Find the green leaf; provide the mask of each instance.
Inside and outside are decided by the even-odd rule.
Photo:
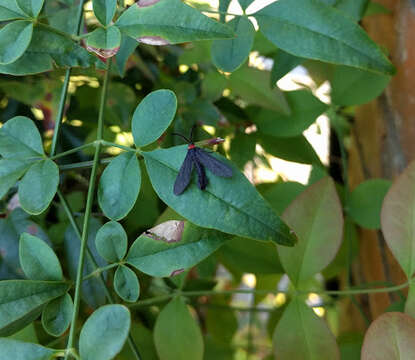
[[[57,257],[53,250],[47,245],[45,241],[35,236],[33,236],[27,233],[23,233],[20,237],[19,252],[20,262],[25,275],[32,280],[54,280],[56,281],[63,280],[63,275],[61,266]]]
[[[69,326],[71,322],[73,310],[73,304],[71,296],[68,293],[49,302],[44,308],[42,314],[42,323],[43,327],[47,333],[53,336],[58,337],[62,335],[66,331]]]
[[[104,171],[100,179],[98,190],[98,202],[105,215],[112,220],[119,220],[125,217],[132,209],[137,199],[140,190],[141,182],[141,172],[135,152],[124,152],[113,159]]]
[[[93,10],[96,17],[102,25],[107,26],[110,24],[115,14],[117,6],[117,0],[93,0]]]
[[[114,280],[114,288],[117,293],[124,301],[131,302],[136,302],[139,297],[140,287],[138,279],[135,273],[130,269],[126,266],[123,265],[118,267],[115,273]]]
[[[313,310],[302,301],[296,297],[287,307],[278,323],[273,336],[274,354],[280,360],[340,360],[340,353],[334,337],[327,326],[324,321],[314,314]]]
[[[202,333],[197,323],[190,313],[182,297],[176,297],[170,303],[166,305],[160,313],[157,319],[154,330],[154,338],[156,347],[160,360],[203,360],[204,347]]]
[[[38,53],[26,51],[18,60],[13,63],[6,65],[0,65],[0,73],[5,74],[18,76],[25,75],[31,75],[49,71],[53,70],[53,60],[48,54],[44,53]]]
[[[203,97],[207,98],[208,100],[215,101],[219,99],[222,95],[223,91],[226,87],[227,82],[225,77],[217,71],[215,70],[207,73],[203,79],[202,85],[202,89],[201,89]]]
[[[14,186],[19,178],[23,175],[30,166],[30,163],[26,161],[2,159],[0,162],[0,198],[2,198],[6,195],[10,188]]]
[[[127,251],[128,242],[127,235],[123,227],[119,223],[114,221],[110,221],[103,225],[98,231],[95,238],[95,242],[98,253],[106,260],[111,263],[117,262],[123,259]]]
[[[9,0],[0,0],[0,21],[5,21],[26,17],[26,15],[19,7],[16,2],[17,1]]]
[[[8,280],[6,281],[0,281],[0,336],[7,336],[12,334],[23,328],[38,317],[44,305],[50,301],[66,293],[71,286],[67,283],[62,282],[46,281],[18,280]]]
[[[371,1],[369,1],[364,16],[371,16],[381,14],[391,14],[391,10],[387,8],[383,5],[377,2]]]
[[[263,84],[270,84],[270,73],[267,71],[262,71],[258,69],[245,66],[236,71],[229,77],[228,86],[230,89],[232,94],[240,97],[249,104],[257,105],[286,114],[290,114],[290,109],[282,91],[277,88],[271,89]]]
[[[16,0],[17,5],[22,9],[24,13],[25,13],[30,17],[36,18],[39,14],[43,6],[44,0]]]
[[[225,159],[216,154],[220,160],[230,165],[233,169],[233,178],[224,178],[215,176],[208,171],[206,173],[209,183],[205,191],[201,191],[193,180],[183,195],[177,196],[173,194],[173,185],[186,154],[187,146],[178,146],[168,149],[162,149],[143,153],[146,165],[153,187],[161,199],[178,213],[195,224],[203,227],[216,229],[227,233],[264,241],[271,240],[284,245],[293,245],[294,241],[289,229],[277,216],[242,173]]]
[[[237,16],[228,23],[229,27],[235,32],[237,38],[226,40],[214,40],[212,43],[211,54],[214,65],[224,72],[233,72],[245,62],[249,55],[253,45],[255,33],[255,30],[251,22],[247,17],[241,16]]]
[[[353,20],[358,21],[362,18],[366,8],[369,1],[367,0],[341,0],[336,3],[335,7],[339,10],[351,17]]]
[[[140,5],[136,3],[128,8],[120,17],[115,24],[124,33],[142,42],[155,45],[173,44],[201,40],[229,38],[233,37],[234,35],[231,29],[225,25],[219,23],[202,14],[197,10],[185,4],[179,0],[159,0],[146,5]]]
[[[229,154],[233,163],[235,163],[242,171],[248,161],[250,161],[254,158],[256,151],[256,136],[249,135],[244,133],[237,132],[232,140],[230,149]]]
[[[145,146],[157,140],[167,129],[173,120],[176,113],[177,105],[177,100],[175,94],[169,90],[161,89],[150,93],[139,103],[133,115],[132,124],[132,130],[135,144],[139,147]]]
[[[238,0],[239,3],[244,11],[248,8],[247,7],[255,0]]]
[[[56,193],[59,181],[59,170],[57,165],[51,160],[47,159],[38,162],[32,165],[26,173],[20,183],[18,192],[21,205],[26,212],[33,215],[37,215],[45,211],[53,199]]]
[[[335,9],[317,0],[280,0],[269,5],[262,9],[254,15],[258,22],[261,31],[267,38],[280,48],[293,55],[338,64],[342,64],[391,75],[395,73],[395,68],[388,60],[380,49],[369,37],[364,30],[351,19]]]
[[[279,48],[277,52],[273,57],[274,63],[271,72],[271,87],[276,86],[276,82],[279,80],[292,70],[302,63],[304,60],[303,58],[292,55],[286,52]]]
[[[129,309],[124,306],[116,304],[117,305],[106,305],[101,307],[90,316],[83,326],[80,334],[79,345],[79,349],[80,355],[83,360],[111,360],[120,352],[128,336],[131,321]]]
[[[288,275],[296,286],[308,280],[315,274],[324,269],[334,258],[342,242],[343,230],[343,220],[341,204],[336,191],[334,183],[331,178],[327,177],[312,185],[298,196],[284,212],[283,218],[290,226],[294,231],[298,238],[298,243],[293,249],[278,246],[278,253],[282,264]]]
[[[298,90],[284,93],[290,108],[291,108],[291,114],[286,115],[276,112],[270,110],[262,109],[257,113],[256,117],[252,117],[260,132],[269,135],[277,137],[292,137],[300,135],[324,112],[328,109],[328,106],[319,100],[308,90]]]
[[[361,360],[369,360],[373,359],[380,360],[409,360],[415,358],[415,343],[413,335],[415,331],[415,320],[408,315],[396,312],[390,312],[381,315],[371,324],[365,335],[361,356]]]
[[[87,39],[87,49],[92,51],[105,58],[109,58],[117,54],[121,44],[121,34],[119,30],[116,26],[111,26],[107,28],[98,28],[93,31]]]
[[[139,43],[133,39],[125,35],[122,35],[121,40],[120,48],[117,53],[115,60],[115,65],[121,77],[125,77],[126,65],[128,60],[131,55],[133,54]]]
[[[59,351],[41,346],[37,344],[29,343],[7,338],[0,338],[0,360],[10,360],[10,354],[13,354],[13,360],[48,360],[54,357],[53,355]]]
[[[237,237],[227,241],[219,251],[221,262],[232,271],[236,271],[242,273],[267,274],[271,274],[282,273],[283,271],[281,264],[279,260],[275,244],[268,242],[261,242]]]
[[[224,301],[217,301],[213,300],[208,308],[205,316],[206,326],[207,332],[218,342],[226,344],[231,344],[234,336],[238,329],[238,320],[235,315],[235,311]],[[216,308],[215,305],[220,305]]]
[[[279,182],[274,184],[269,188],[261,193],[264,197],[271,205],[275,211],[278,215],[282,215],[284,211],[297,196],[304,191],[306,187],[303,184],[295,182]]]
[[[138,237],[131,247],[126,258],[126,262],[141,271],[149,275],[157,277],[165,277],[172,276],[197,264],[219,248],[227,239],[226,235],[219,232],[211,230],[199,228],[191,224],[173,220],[161,224],[147,231]]]
[[[407,169],[397,178],[386,195],[383,204],[381,212],[381,228],[386,241],[392,253],[398,262],[408,278],[411,278],[415,271],[415,246],[413,246],[415,239],[415,224],[413,218],[415,211],[415,163],[411,163]]]
[[[13,63],[22,56],[28,47],[30,43],[32,37],[33,29],[33,24],[28,21],[15,21],[10,23],[3,27],[0,31],[0,64],[6,64]]]
[[[364,104],[372,100],[381,94],[391,80],[390,76],[370,72],[344,66],[337,66],[334,73],[331,83],[332,92],[331,93],[333,103],[337,105],[343,105],[347,106],[352,105],[359,105]]]
[[[19,159],[38,158],[44,156],[43,143],[39,132],[33,121],[26,117],[18,116],[7,121],[0,129],[0,155],[7,159]]]
[[[380,229],[380,217],[382,204],[386,194],[391,186],[391,182],[383,179],[372,179],[361,183],[354,189],[350,196],[348,206],[348,213],[353,220],[362,227],[370,229]]]
[[[276,157],[289,161],[306,164],[313,164],[322,165],[320,160],[313,148],[304,136],[300,136],[287,138],[283,138],[263,135],[257,139],[266,152]]]
[[[132,322],[130,332],[134,342],[137,346],[140,352],[141,358],[147,360],[159,360],[157,356],[153,338],[153,333],[146,327],[142,324],[137,322]],[[123,350],[119,355],[119,360],[130,360],[136,356],[132,352],[130,347],[126,344],[123,349]]]

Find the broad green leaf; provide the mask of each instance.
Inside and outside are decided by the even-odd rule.
[[[126,266],[123,265],[118,267],[115,273],[114,280],[114,288],[117,293],[124,301],[131,302],[136,302],[139,297],[140,289],[138,278],[134,272]]]
[[[72,225],[68,225],[64,235],[64,246],[66,262],[70,278],[74,280],[76,279],[80,251],[80,240],[74,230]],[[96,308],[106,303],[106,295],[105,288],[102,282],[95,277],[89,279],[82,282],[81,293],[82,298],[91,308]],[[107,262],[102,259],[98,254],[95,245],[95,238],[98,231],[102,224],[95,218],[90,219],[87,244],[92,255],[99,267],[103,267],[107,265]],[[92,263],[88,256],[86,257],[83,272],[83,276],[86,276],[96,269]],[[81,221],[79,221],[77,225],[81,226]],[[106,273],[104,272],[104,281],[106,278]]]
[[[173,44],[192,41],[213,39],[230,38],[234,36],[232,30],[228,27],[202,14],[197,10],[185,4],[179,0],[160,0],[151,2],[147,5],[140,5],[136,3],[128,8],[120,17],[115,24],[124,33],[142,42],[156,45]]]
[[[93,0],[93,10],[96,17],[102,25],[107,26],[110,24],[115,14],[117,6],[117,0]]]
[[[142,324],[137,322],[132,322],[130,331],[130,335],[131,335],[140,352],[140,354],[143,360],[159,360],[156,351],[154,343],[153,336],[152,332],[146,327]],[[118,356],[119,360],[131,360],[135,356],[132,352],[130,347],[127,343],[121,352]]]
[[[377,2],[373,1],[369,1],[366,10],[364,14],[365,18],[367,16],[379,15],[380,14],[391,14],[391,10],[387,8],[383,5]]]
[[[208,100],[215,101],[219,99],[222,95],[223,91],[226,87],[227,82],[225,77],[217,71],[215,70],[207,73],[203,79],[202,86],[201,84],[202,89],[201,89],[203,97],[207,98]]]
[[[39,132],[33,121],[26,117],[18,116],[7,121],[0,129],[0,155],[7,159],[17,159],[40,158],[44,155],[42,140]]]
[[[140,190],[141,182],[141,172],[135,152],[124,152],[112,160],[103,173],[100,179],[98,190],[98,202],[105,215],[112,220],[119,220],[125,217],[132,209],[137,199]]]
[[[73,310],[73,304],[71,296],[68,293],[49,302],[44,308],[42,314],[42,323],[43,327],[47,333],[53,336],[58,337],[62,335],[66,331],[69,326],[71,322]]]
[[[38,317],[44,305],[50,301],[66,293],[70,287],[69,283],[50,281],[14,280],[8,280],[4,281],[0,281],[0,336],[7,336],[12,334],[23,328]]]
[[[362,344],[363,344],[363,335],[359,332],[347,332],[340,334],[337,338],[337,342],[339,346],[341,357],[342,360],[360,360]]]
[[[365,228],[372,229],[380,229],[380,217],[382,204],[386,194],[391,186],[391,182],[389,180],[379,179],[370,179],[358,185],[352,192],[349,198],[349,201],[347,205],[349,215],[356,223]]]
[[[328,6],[317,0],[280,0],[269,5],[254,14],[259,24],[260,30],[273,43],[285,51],[297,56],[338,64],[342,64],[372,71],[388,74],[395,74],[395,69],[380,49],[369,37],[365,31],[350,18],[330,6]]]
[[[24,210],[30,214],[35,215],[41,214],[49,205],[53,199],[56,193],[59,181],[59,170],[57,165],[51,160],[48,159],[37,162],[31,166],[24,176],[19,185],[19,189],[18,191],[20,203]]]
[[[235,166],[230,164],[226,159],[216,154],[215,156],[233,168],[233,178],[224,178],[215,176],[207,170],[208,185],[205,191],[201,191],[193,180],[184,193],[179,196],[173,195],[173,186],[187,151],[187,146],[178,146],[167,149],[162,149],[143,153],[146,165],[153,187],[161,199],[178,213],[195,224],[203,227],[215,229],[228,233],[254,239],[267,241],[271,240],[284,245],[292,245],[295,241],[290,232],[289,228],[278,218],[270,207],[246,178]]]
[[[138,147],[142,147],[156,141],[167,129],[173,120],[176,113],[177,105],[177,100],[175,94],[169,90],[162,89],[151,92],[138,105],[133,115],[132,124],[132,131],[135,143]]]
[[[121,34],[119,30],[116,26],[111,26],[107,28],[98,28],[93,31],[87,39],[87,49],[92,51],[105,58],[109,58],[117,54],[121,44]]]
[[[224,72],[233,72],[245,62],[249,55],[253,45],[255,33],[255,30],[250,20],[244,16],[237,16],[228,23],[229,27],[233,29],[236,35],[236,38],[227,40],[214,40],[212,43],[211,54],[214,65]]]
[[[48,360],[54,357],[54,354],[58,353],[58,351],[53,349],[47,348],[37,344],[24,342],[12,339],[6,338],[0,338],[0,360],[9,360],[12,353],[13,360]]]
[[[15,21],[10,23],[3,27],[0,31],[0,64],[8,64],[14,62],[21,57],[28,47],[30,43],[32,37],[33,29],[33,24],[28,21]]]
[[[281,264],[279,260],[275,244],[268,242],[262,242],[236,237],[224,244],[219,251],[219,256],[224,265],[233,271],[244,273],[244,272],[258,274],[271,274],[282,273],[283,271]]]
[[[334,337],[323,320],[318,317],[304,302],[296,297],[286,308],[274,332],[273,339],[274,353],[277,359],[282,360],[340,360],[340,353]]]
[[[203,360],[204,347],[202,333],[197,323],[190,313],[182,297],[176,297],[171,302],[166,305],[160,313],[157,319],[154,330],[154,338],[156,347],[160,360]]]
[[[27,161],[2,159],[0,162],[0,198],[2,198],[6,195],[10,188],[14,186],[19,178],[23,175],[30,166],[30,162]]]
[[[336,191],[334,183],[331,178],[327,177],[312,185],[298,196],[284,212],[283,218],[296,234],[298,238],[298,242],[296,246],[291,249],[284,247],[278,246],[278,253],[282,264],[288,275],[296,286],[308,280],[314,275],[325,268],[334,258],[341,244],[343,235],[343,217],[341,204]]]
[[[226,235],[216,231],[198,228],[190,223],[184,225],[183,221],[167,221],[147,231],[138,237],[131,247],[126,258],[126,262],[141,271],[149,275],[157,277],[165,277],[172,276],[193,266],[200,262],[220,247],[227,239]]]
[[[110,221],[103,225],[98,231],[96,235],[95,242],[98,253],[106,260],[111,263],[117,262],[123,259],[127,251],[128,242],[127,235],[123,227],[119,223],[114,221]]]
[[[362,18],[365,12],[367,5],[369,1],[367,0],[341,0],[336,3],[335,7],[339,10],[351,17],[353,20],[358,21]]]
[[[63,280],[63,275],[61,266],[57,257],[53,250],[47,245],[45,241],[35,236],[33,236],[27,233],[23,233],[20,238],[19,253],[20,262],[25,275],[32,280],[54,280],[56,281]]]
[[[54,67],[52,58],[46,53],[38,53],[26,51],[18,60],[13,63],[6,65],[0,65],[0,74],[5,74],[17,76],[26,75],[31,75],[49,71],[53,70]]]
[[[240,97],[249,104],[262,106],[268,109],[274,110],[288,115],[291,111],[282,91],[277,88],[271,89],[265,84],[270,84],[270,73],[267,71],[263,71],[255,68],[244,66],[236,71],[229,77],[228,86],[230,89],[232,94]]]
[[[415,320],[408,315],[396,312],[389,312],[381,315],[371,324],[365,335],[361,356],[361,360],[412,360],[415,356],[415,341],[413,335],[415,331]]]
[[[334,73],[331,83],[332,92],[331,93],[333,103],[337,105],[360,105],[369,102],[381,94],[391,79],[390,76],[379,74],[345,66],[337,66]]]
[[[15,0],[0,0],[0,21],[5,21],[26,17],[26,15],[20,8],[17,4]]]
[[[263,192],[261,192],[264,197],[270,204],[278,215],[282,215],[284,211],[296,197],[306,189],[306,188],[303,184],[295,182],[279,182],[274,184]]]
[[[260,144],[267,153],[276,157],[289,161],[306,164],[314,164],[321,165],[321,161],[311,145],[304,136],[291,137],[287,138],[275,137],[266,135],[262,135],[258,140]]]
[[[79,343],[79,349],[80,355],[83,360],[111,360],[120,352],[128,336],[131,320],[130,311],[124,306],[116,304],[117,305],[105,305],[96,310],[88,319],[83,326],[80,334]]]
[[[327,110],[328,106],[319,100],[308,90],[298,90],[284,93],[290,108],[291,108],[291,114],[286,115],[269,110],[263,109],[260,110],[256,117],[252,117],[260,132],[269,135],[277,137],[292,137],[300,135],[313,123],[316,121],[317,117]]]
[[[117,53],[115,60],[115,65],[121,77],[125,76],[126,67],[129,57],[133,54],[139,43],[133,39],[125,35],[122,35],[121,40],[120,48]]]
[[[24,13],[25,13],[30,17],[36,18],[39,14],[43,6],[44,0],[16,0],[17,5],[22,9]]]
[[[303,58],[292,55],[286,52],[281,49],[279,49],[273,58],[274,62],[271,72],[271,87],[276,86],[276,82],[279,80],[292,70],[302,63],[304,60]]]
[[[238,320],[236,317],[235,312],[226,302],[222,301],[216,301],[211,301],[205,317],[207,331],[216,341],[227,344],[231,344],[234,336],[238,329]],[[215,305],[220,305],[216,308]]]
[[[247,7],[255,0],[238,0],[239,3],[244,11],[248,8]]]
[[[246,163],[254,158],[256,151],[256,136],[246,134],[237,132],[231,142],[231,147],[229,152],[232,162],[236,164],[242,171]]]
[[[415,286],[413,283],[409,285],[407,297],[404,303],[404,312],[409,315],[413,318],[415,317]],[[402,311],[400,310],[390,310],[393,311]]]
[[[415,270],[415,246],[413,245],[415,240],[415,225],[413,215],[415,211],[415,163],[411,163],[407,169],[396,179],[386,195],[384,199],[381,214],[381,228],[386,241],[393,254],[408,278],[411,278]]]

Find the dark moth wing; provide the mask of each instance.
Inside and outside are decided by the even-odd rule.
[[[208,183],[208,180],[206,176],[205,169],[198,159],[195,155],[197,153],[193,153],[193,161],[195,168],[197,172],[198,178],[198,185],[199,189],[204,190],[205,190],[206,187]]]
[[[182,165],[180,169],[174,185],[174,194],[176,195],[180,195],[186,189],[190,182],[193,168],[193,158],[192,153],[193,149],[189,149],[191,150],[188,150],[186,156]]]
[[[220,161],[201,148],[196,147],[194,148],[195,154],[194,154],[198,161],[215,175],[222,177],[232,177],[233,173],[231,167],[225,164]]]

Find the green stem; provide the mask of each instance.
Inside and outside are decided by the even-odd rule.
[[[55,155],[51,155],[53,154],[51,150],[51,154],[50,159],[53,160],[63,157],[64,157],[71,154],[76,153],[84,149],[92,147],[97,145],[96,142],[91,142],[93,143],[88,143],[78,147],[72,149]]]
[[[89,279],[94,277],[98,277],[100,274],[104,272],[120,265],[119,263],[113,263],[103,267],[98,267],[93,271],[84,277],[83,277],[82,281],[85,281]]]
[[[71,68],[68,68],[65,73],[65,77],[62,89],[61,94],[58,110],[58,114],[56,119],[51,148],[50,155],[51,156],[55,155],[56,151],[58,137],[60,132],[60,129],[63,119],[67,97],[71,73]],[[81,27],[83,15],[83,8],[84,0],[80,0],[79,6],[78,6],[76,18],[77,20],[76,28],[74,30],[74,34],[79,35]],[[50,28],[49,25],[39,23],[40,25],[45,27]],[[51,28],[55,30],[57,29]]]
[[[277,294],[282,293],[287,294],[292,292],[290,291],[271,290],[253,289],[234,289],[232,290],[186,291],[176,291],[169,294],[142,300],[130,305],[131,308],[148,306],[167,301],[175,296],[180,295],[190,297],[224,295],[231,295],[236,293],[255,294]],[[307,291],[301,290],[294,291],[295,294],[300,295],[307,295],[313,293],[320,295],[332,295],[345,296],[363,294],[386,293],[399,291],[409,286],[410,284],[410,280],[402,284],[389,287],[366,289],[361,288],[359,289],[349,289],[336,291],[334,290],[311,290]]]
[[[105,146],[111,147],[115,147],[128,151],[140,152],[140,151],[133,148],[122,145],[116,143],[110,142],[103,140],[102,139],[102,144]]]
[[[65,171],[70,170],[83,168],[87,168],[92,167],[93,163],[93,160],[88,160],[90,161],[86,161],[77,163],[60,165],[59,166],[60,171]],[[100,159],[100,164],[105,164],[110,162],[113,158],[114,157],[110,157],[108,158]]]

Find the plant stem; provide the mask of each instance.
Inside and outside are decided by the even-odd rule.
[[[135,152],[139,150],[137,150],[133,148],[122,145],[116,143],[110,142],[103,140],[102,139],[102,144],[105,146],[111,147],[115,147],[128,151],[133,151]]]
[[[70,150],[54,155],[52,155],[52,150],[51,153],[50,159],[53,160],[66,156],[71,154],[76,153],[84,149],[89,148],[93,146],[96,146],[96,143],[94,142],[90,143],[88,143],[78,147],[76,147]]]
[[[85,281],[89,279],[94,277],[98,277],[101,273],[118,266],[121,265],[118,263],[113,263],[103,267],[98,267],[93,271],[84,277],[83,277],[82,281]]]
[[[87,168],[92,167],[93,163],[93,160],[88,160],[90,161],[87,161],[76,163],[60,165],[59,166],[60,171],[64,171],[82,168]],[[114,158],[112,157],[107,157],[109,158],[104,158],[99,160],[100,164],[110,163],[109,162]]]

